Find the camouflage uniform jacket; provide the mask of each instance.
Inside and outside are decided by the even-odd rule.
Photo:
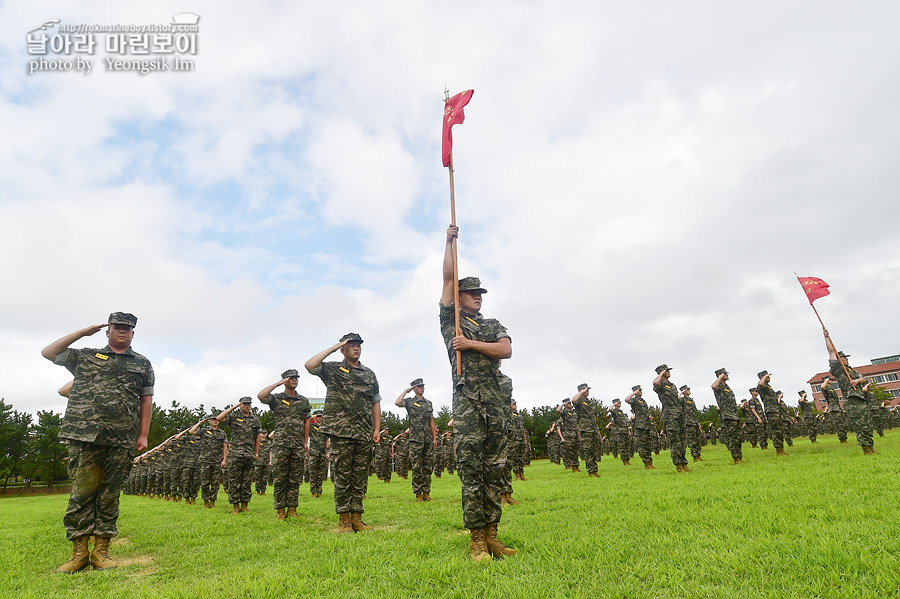
[[[228,414],[226,421],[230,428],[231,436],[229,443],[229,456],[256,459],[256,441],[260,427],[259,419],[251,408],[250,413],[246,415],[238,408]]]
[[[311,414],[311,407],[308,399],[299,393],[293,396],[286,393],[270,394],[265,402],[273,413],[275,429],[273,446],[277,447],[294,448],[304,448],[305,421],[309,419]]]
[[[328,437],[338,437],[362,441],[372,440],[374,429],[372,406],[381,401],[378,382],[374,372],[361,364],[355,367],[350,365],[346,360],[321,363],[310,373],[320,377],[327,389],[324,407],[323,422],[320,428]]]
[[[714,392],[715,397],[719,410],[720,420],[740,420],[734,393],[725,381],[720,381],[717,388]]]
[[[457,376],[456,351],[452,346],[452,340],[455,336],[455,305],[440,305],[440,327],[451,364],[452,378],[455,391],[464,393],[471,398],[504,407],[508,400],[502,392],[498,378],[499,360],[473,350],[461,351],[462,365],[462,376]],[[496,342],[502,338],[510,338],[505,327],[498,320],[485,318],[479,313],[469,314],[460,310],[460,324],[463,335],[467,338],[484,342]]]
[[[641,397],[635,396],[631,398],[631,410],[634,415],[634,423],[633,425],[635,429],[650,429],[652,428],[649,416],[649,408],[647,402]]]
[[[807,399],[802,398],[798,400],[798,407],[801,413],[804,418],[811,418],[815,417],[815,407],[814,403],[807,400]]]
[[[566,441],[571,441],[577,437],[578,433],[578,422],[574,410],[564,405],[560,414],[558,429],[562,434]]]
[[[770,414],[780,414],[781,412],[777,395],[773,388],[768,384],[757,386],[761,398],[765,407],[765,412],[767,416]]]
[[[187,432],[180,440],[179,442],[182,446],[182,452],[183,456],[182,461],[183,466],[188,467],[193,467],[199,464],[198,462],[202,444],[200,438]]]
[[[854,389],[850,385],[850,380],[847,376],[848,372],[852,379],[857,379],[862,378],[859,373],[848,365],[845,372],[840,361],[836,360],[829,360],[829,366],[831,375],[836,379],[845,399],[852,398],[865,399],[865,394],[861,389],[861,385]]]
[[[524,443],[524,422],[521,414],[517,412],[513,412],[510,429],[511,431],[511,435],[515,438],[517,442],[520,441]]]
[[[609,409],[609,413],[613,420],[614,424],[614,429],[616,433],[628,433],[628,418],[624,412],[619,408],[613,407]]]
[[[208,425],[200,429],[199,434],[201,440],[201,444],[200,462],[205,464],[216,463],[221,463],[223,455],[223,447],[227,442],[227,437],[225,432],[221,428],[214,429]]]
[[[427,443],[433,443],[431,425],[431,420],[433,416],[433,411],[432,402],[424,397],[420,400],[415,396],[410,397],[405,397],[399,407],[407,409],[410,432],[408,442]]]
[[[747,414],[753,423],[757,424],[758,422],[751,409],[755,410],[757,414],[765,423],[766,419],[762,404],[759,397],[755,397],[751,396],[748,400],[748,407]]]
[[[835,390],[831,387],[826,387],[822,386],[822,391],[830,412],[836,413],[841,411],[840,399]]]
[[[654,385],[654,390],[657,394],[662,405],[662,414],[663,418],[672,417],[679,418],[683,418],[683,402],[675,385],[671,382],[661,381],[660,385]]]
[[[314,422],[310,422],[309,449],[309,454],[315,456],[325,456],[326,452],[326,444],[327,438],[321,428],[321,424],[317,424]]]
[[[683,396],[684,410],[684,418],[685,426],[693,426],[695,427],[699,425],[699,420],[696,406],[694,400],[689,397]]]
[[[578,423],[579,429],[583,432],[598,432],[599,430],[596,420],[595,411],[596,402],[590,398],[585,398],[577,397],[573,402],[573,408],[578,418]]]
[[[781,398],[778,402],[779,406],[779,412],[784,419],[790,420],[794,420],[794,413]]]
[[[107,346],[102,349],[66,349],[56,356],[54,363],[63,366],[74,375],[74,383],[69,397],[65,414],[59,434],[60,438],[92,443],[99,445],[134,448],[140,429],[140,400],[142,396],[153,395],[155,377],[150,361],[130,348],[121,354],[115,353]]]
[[[266,438],[261,441],[259,450],[259,454],[256,463],[257,465],[266,466],[269,464],[270,452],[274,442],[270,439]]]

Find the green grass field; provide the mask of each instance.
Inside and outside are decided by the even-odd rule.
[[[833,435],[821,437],[817,446],[798,438],[785,458],[744,445],[746,466],[734,466],[723,445],[704,447],[705,463],[692,463],[693,473],[677,475],[666,451],[655,457],[656,472],[605,457],[597,480],[540,460],[525,470],[529,481],[516,483],[514,496],[523,503],[505,509],[499,538],[521,552],[515,558],[478,565],[467,559],[468,535],[461,523],[458,478],[447,475],[433,482],[434,503],[415,503],[409,482],[395,477],[389,485],[371,478],[365,520],[377,530],[353,535],[337,535],[330,482],[321,499],[311,499],[306,485],[301,487],[300,519],[275,523],[271,495],[253,498],[250,514],[231,515],[222,491],[216,510],[124,495],[113,557],[135,559],[137,563],[106,572],[87,571],[67,577],[52,572],[71,552],[60,524],[67,496],[0,499],[0,596],[17,598],[102,597],[178,598],[283,597],[529,597],[854,598],[900,597],[900,429],[876,439],[877,456],[865,456],[852,442],[841,446]]]

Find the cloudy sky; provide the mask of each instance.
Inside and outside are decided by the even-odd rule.
[[[900,193],[900,49],[896,34],[900,6],[895,2],[341,2],[179,2],[0,2],[0,395],[20,410],[65,409],[56,391],[70,375],[39,356],[47,343],[123,309],[139,316],[134,346],[156,366],[156,402],[222,406],[256,392],[351,330],[365,337],[362,360],[377,373],[386,405],[419,375],[436,407],[450,404],[450,373],[437,322],[445,231],[450,219],[448,171],[440,165],[440,132],[444,90],[475,89],[465,123],[454,128],[461,275],[479,275],[488,291],[482,311],[508,326],[515,353],[502,369],[513,378],[520,408],[554,404],[586,380],[605,404],[638,383],[648,387],[660,362],[674,366],[672,381],[693,386],[698,405],[714,403],[709,387],[717,367],[729,367],[738,397],[764,368],[792,402],[811,375],[827,366],[821,331],[793,273],[822,277],[833,293],[815,303],[834,338],[859,363],[900,352]],[[26,34],[51,18],[67,25],[162,24],[183,11],[200,15],[193,72],[110,72],[102,33],[93,53],[44,57],[94,60],[92,73],[30,71]],[[309,396],[324,396],[321,382],[303,373],[300,391]],[[74,346],[105,345],[102,332]]]

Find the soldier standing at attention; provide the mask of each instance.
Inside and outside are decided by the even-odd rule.
[[[231,434],[226,471],[226,490],[229,496],[229,502],[233,507],[232,514],[249,511],[248,506],[252,493],[251,482],[254,466],[259,454],[260,443],[258,434],[260,427],[259,419],[251,410],[252,398],[243,396],[238,403],[220,413],[216,418],[220,422],[225,422],[230,426]]]
[[[434,474],[436,478],[442,478],[442,474],[445,467],[444,464],[444,456],[443,437],[440,428],[436,426],[436,443],[434,449]]]
[[[376,473],[379,479],[386,483],[390,482],[393,470],[393,462],[392,439],[389,429],[383,428],[380,435],[380,440],[376,450]]]
[[[272,467],[274,478],[274,506],[276,510],[276,520],[285,520],[290,517],[297,517],[296,510],[299,500],[299,486],[302,480],[310,428],[310,404],[307,398],[296,391],[299,381],[299,372],[295,369],[288,369],[282,373],[281,380],[262,389],[257,396],[260,401],[268,405],[273,414],[275,424],[272,451],[273,456]],[[273,394],[274,388],[284,385],[284,392]]]
[[[317,498],[322,496],[322,485],[325,479],[327,472],[327,468],[326,455],[328,451],[329,444],[328,439],[322,430],[323,410],[314,410],[313,417],[310,425],[309,446],[309,456],[308,460],[310,475],[310,491],[313,497]]]
[[[272,442],[268,437],[268,433],[264,430],[260,430],[258,434],[259,452],[255,464],[254,476],[256,483],[256,491],[257,495],[265,495],[271,462],[271,452]]]
[[[514,459],[515,447],[513,420],[513,384],[511,378],[502,373],[498,368],[497,375],[499,386],[503,395],[506,408],[505,411],[505,417],[507,424],[507,434],[506,453],[503,457],[506,464],[503,471],[503,479],[501,491],[501,505],[515,505],[520,502],[512,498],[513,489],[512,484],[512,467]]]
[[[630,405],[634,418],[634,433],[636,449],[644,464],[645,469],[655,469],[652,462],[651,421],[648,404],[642,397],[642,389],[640,385],[636,385],[632,387],[632,393],[625,397],[625,401]],[[652,434],[656,439],[656,431],[654,427]]]
[[[552,463],[559,464],[560,462],[560,444],[561,442],[557,428],[558,421],[551,424],[545,435],[547,448],[548,458]]]
[[[573,396],[571,402],[578,418],[578,425],[580,433],[580,439],[581,455],[585,462],[588,475],[592,477],[599,477],[597,464],[602,460],[600,445],[600,432],[596,421],[595,406],[594,400],[588,397],[590,388],[586,382],[577,386],[578,393]]]
[[[764,404],[765,414],[768,426],[777,455],[786,455],[784,448],[784,424],[779,403],[777,394],[770,384],[771,376],[766,370],[758,372],[759,382],[757,388],[760,396]]]
[[[133,464],[134,452],[146,449],[151,416],[155,376],[149,360],[131,349],[137,318],[129,313],[116,312],[109,315],[107,324],[93,325],[69,334],[55,341],[42,350],[43,357],[69,370],[75,376],[59,435],[68,441],[68,471],[72,489],[63,522],[67,537],[73,544],[73,555],[57,571],[73,574],[91,564],[96,570],[117,567],[108,552],[110,539],[116,536],[120,490]],[[72,343],[98,332],[107,326],[108,345],[101,349],[69,349]],[[96,540],[93,550],[89,552],[88,543],[91,536]]]
[[[619,456],[625,466],[629,466],[631,455],[628,448],[629,434],[629,422],[627,416],[621,409],[621,400],[618,398],[612,400],[612,406],[609,411],[611,418],[618,448]]]
[[[817,443],[817,434],[815,418],[815,406],[813,402],[808,401],[806,392],[802,390],[797,392],[799,396],[798,406],[806,431],[811,443]]]
[[[751,397],[748,401],[748,405],[754,422],[753,425],[757,440],[760,448],[764,450],[768,450],[768,442],[767,419],[762,403],[759,397],[759,387],[754,387],[749,389]]]
[[[834,428],[837,433],[840,443],[847,443],[847,433],[848,429],[846,416],[843,405],[836,392],[831,385],[831,380],[828,374],[823,376],[821,387],[826,402],[825,409],[826,418],[830,425]]]
[[[511,410],[510,425],[510,433],[508,439],[508,450],[510,461],[508,466],[512,471],[516,480],[527,481],[524,475],[525,458],[527,451],[527,442],[522,415],[518,412],[516,400],[512,400],[510,406]]]
[[[662,405],[662,417],[666,439],[669,446],[672,461],[678,472],[690,472],[685,456],[686,446],[683,403],[674,384],[670,382],[670,368],[664,363],[655,368],[657,375],[653,382],[653,389],[657,394]]]
[[[577,416],[574,411],[571,398],[566,397],[556,409],[557,412],[560,416],[560,425],[557,430],[559,431],[561,440],[561,453],[563,464],[566,469],[570,469],[573,472],[580,472],[578,453],[579,434]]]
[[[858,444],[866,455],[874,454],[874,448],[873,425],[868,408],[864,386],[868,384],[868,380],[863,377],[855,370],[849,366],[848,356],[843,351],[837,352],[826,330],[824,334],[829,354],[829,366],[831,375],[836,379],[841,389],[850,426],[856,435]]]
[[[201,446],[201,440],[197,437],[195,428],[191,427],[183,433],[181,443],[183,447],[182,474],[181,487],[186,504],[194,505],[200,486],[200,465],[199,461]]]
[[[504,546],[497,538],[497,530],[502,514],[501,499],[505,453],[507,444],[504,397],[497,378],[499,361],[512,357],[511,339],[505,328],[497,320],[485,318],[479,313],[485,291],[477,277],[468,277],[456,282],[454,275],[453,241],[458,235],[458,227],[451,225],[447,232],[442,274],[442,292],[440,302],[440,328],[450,361],[453,385],[453,404],[454,442],[462,488],[463,521],[471,536],[469,552],[471,558],[476,561],[513,555],[515,551]],[[457,373],[457,350],[460,354],[462,376]],[[454,290],[458,283],[459,305],[454,305]],[[461,331],[457,331],[455,321],[458,310]]]
[[[697,409],[694,401],[691,396],[690,386],[682,385],[679,390],[682,392],[682,400],[684,404],[684,416],[686,440],[691,452],[694,462],[704,461],[701,455],[701,432]]]
[[[784,432],[784,438],[785,442],[789,447],[793,447],[793,426],[795,422],[795,414],[787,405],[784,401],[782,391],[779,389],[776,393],[781,414]]]
[[[409,465],[409,449],[406,441],[409,428],[397,435],[394,439],[392,445],[392,451],[394,459],[395,470],[400,477],[404,479],[408,479]]]
[[[228,449],[227,438],[225,432],[219,428],[219,422],[214,416],[206,421],[208,425],[200,429],[202,421],[194,425],[188,433],[193,434],[199,434],[201,446],[200,455],[200,482],[201,494],[205,508],[214,508],[220,483],[221,471],[226,462]]]
[[[433,414],[432,402],[424,397],[424,384],[423,379],[419,378],[412,381],[409,387],[404,390],[395,401],[395,405],[407,410],[409,428],[410,433],[408,441],[413,474],[412,483],[412,488],[417,501],[423,502],[433,501],[430,496],[434,449],[437,444],[437,434]],[[415,394],[411,397],[406,396],[411,390]]]
[[[361,520],[373,447],[380,442],[381,414],[379,386],[374,372],[360,363],[362,337],[356,333],[347,333],[334,345],[311,357],[304,365],[308,372],[319,377],[327,388],[322,429],[329,438],[334,459],[334,487],[335,509],[339,517],[339,532],[355,532],[372,529]],[[337,350],[344,356],[343,361],[322,361]]]
[[[740,419],[734,394],[728,385],[729,374],[724,367],[715,371],[717,378],[711,386],[715,396],[719,412],[724,441],[732,456],[734,464],[742,464],[742,445],[740,425]]]

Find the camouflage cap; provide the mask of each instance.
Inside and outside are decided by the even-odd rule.
[[[252,404],[252,400],[251,397],[247,396],[240,398],[240,403],[243,404]]]
[[[798,390],[798,395],[802,397],[803,396],[807,394],[808,393],[804,390],[800,390],[799,392]]]
[[[422,378],[418,378],[410,382],[410,387],[423,386],[424,386],[424,382]]]
[[[640,391],[642,390],[641,385],[636,385],[631,388],[631,390],[634,392]]]
[[[487,293],[487,290],[481,287],[481,283],[479,277],[466,277],[459,280],[458,284],[459,286],[459,291],[476,291],[482,293],[482,294]]]
[[[764,371],[760,371],[757,375],[759,379],[761,379],[766,376],[769,375],[770,377],[770,373],[766,370],[762,370]]]
[[[582,390],[586,389],[590,389],[590,386],[586,383],[582,383],[577,386],[577,390],[581,391]]]
[[[130,313],[118,312],[114,312],[109,315],[108,324],[126,325],[135,328],[137,321],[137,317]]]
[[[620,398],[615,398],[612,400],[612,404],[621,404],[621,402]]]
[[[339,341],[343,342],[344,341],[363,343],[362,337],[358,333],[350,332],[342,336]]]
[[[683,385],[678,389],[681,391],[690,390],[690,387],[687,385]]]
[[[313,416],[319,415],[323,415],[323,410],[321,409],[316,409],[318,410],[314,410],[312,413]]]
[[[838,354],[839,357],[845,358],[849,358],[850,356],[849,354],[845,354],[845,352],[841,351],[839,351]]]
[[[714,373],[717,377],[722,375],[723,374],[729,374],[727,370],[724,368],[719,368]]]
[[[667,370],[671,370],[673,368],[665,364],[661,364],[655,368],[655,373],[659,374]]]
[[[283,378],[295,378],[299,377],[299,374],[297,369],[289,369],[285,371],[281,374],[282,379]]]
[[[824,374],[821,380],[821,382],[823,382],[831,380],[830,375],[828,374]]]
[[[562,403],[567,404],[571,404],[572,401],[570,397],[564,397],[562,401]]]
[[[748,390],[752,393],[758,393],[758,388],[756,387],[752,387]]]

